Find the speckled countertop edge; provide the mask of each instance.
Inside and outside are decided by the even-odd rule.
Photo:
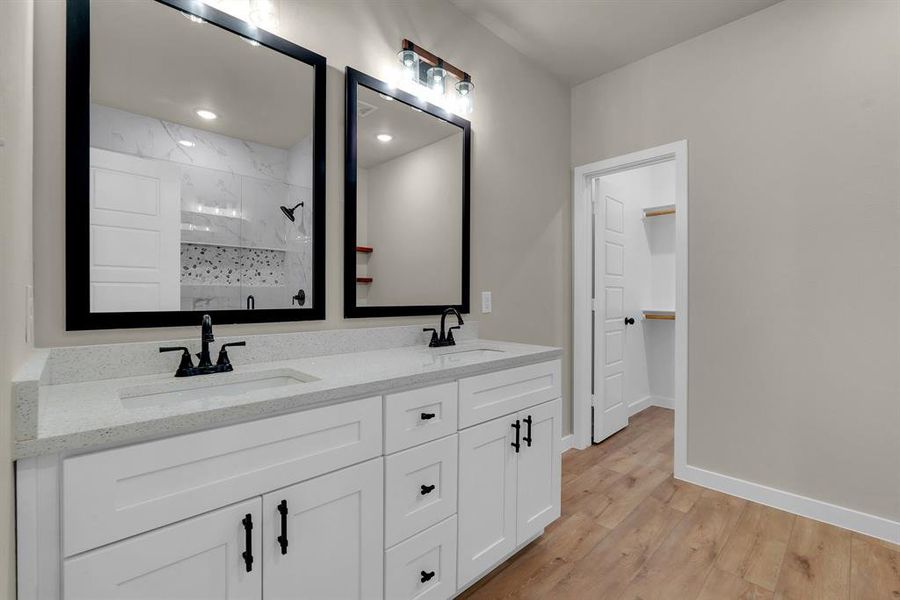
[[[298,389],[268,389],[233,397],[207,408],[155,417],[151,408],[132,421],[97,427],[95,422],[107,412],[123,411],[120,400],[110,397],[110,390],[161,380],[162,376],[146,376],[101,382],[40,387],[66,387],[67,399],[50,401],[41,395],[37,437],[15,441],[13,459],[18,459],[57,453],[82,452],[202,430],[312,408],[336,404],[395,391],[441,383],[488,372],[559,359],[562,349],[488,340],[471,340],[456,347],[457,351],[468,349],[502,349],[502,354],[450,366],[417,366],[416,360],[433,357],[429,348],[405,347],[256,364],[246,370],[290,368],[315,376],[319,379]],[[95,399],[85,396],[83,406],[73,409],[69,402],[78,402],[77,389],[89,395],[94,385],[105,391]],[[70,415],[64,427],[48,426],[61,411]],[[379,369],[379,364],[388,365],[401,359],[410,364],[396,368]],[[82,407],[86,423],[81,429],[77,420]],[[369,372],[359,368],[361,364],[367,365]]]

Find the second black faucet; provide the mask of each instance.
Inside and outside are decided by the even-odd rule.
[[[453,329],[460,329],[464,322],[460,314],[456,308],[448,307],[442,312],[440,326],[440,334],[433,328],[423,328],[425,332],[431,331],[432,335],[429,343],[429,347],[439,347],[452,346],[456,344],[453,334]],[[446,317],[450,314],[455,314],[459,325],[450,327],[449,330],[445,330],[445,323]]]

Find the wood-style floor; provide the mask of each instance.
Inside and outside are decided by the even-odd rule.
[[[537,599],[716,600],[741,599],[900,600],[900,547],[748,501],[674,480],[673,475],[673,413],[667,409],[651,408],[633,417],[629,427],[596,446],[563,454],[562,517],[549,527],[544,535],[502,565],[462,597],[469,599],[531,598]]]

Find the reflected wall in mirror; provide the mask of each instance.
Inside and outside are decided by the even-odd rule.
[[[67,219],[68,249],[68,329],[195,324],[202,313],[213,312],[216,322],[274,321],[324,318],[324,58],[198,2],[183,0],[113,2],[108,0],[73,0],[69,5],[69,97]]]
[[[469,287],[469,180],[470,129],[469,122],[353,69],[347,69],[347,129],[345,259],[345,316],[355,317],[438,314],[448,305],[468,313]]]

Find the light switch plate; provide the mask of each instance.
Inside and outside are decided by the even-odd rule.
[[[492,309],[492,296],[490,291],[482,291],[482,313],[484,314],[491,313]]]

